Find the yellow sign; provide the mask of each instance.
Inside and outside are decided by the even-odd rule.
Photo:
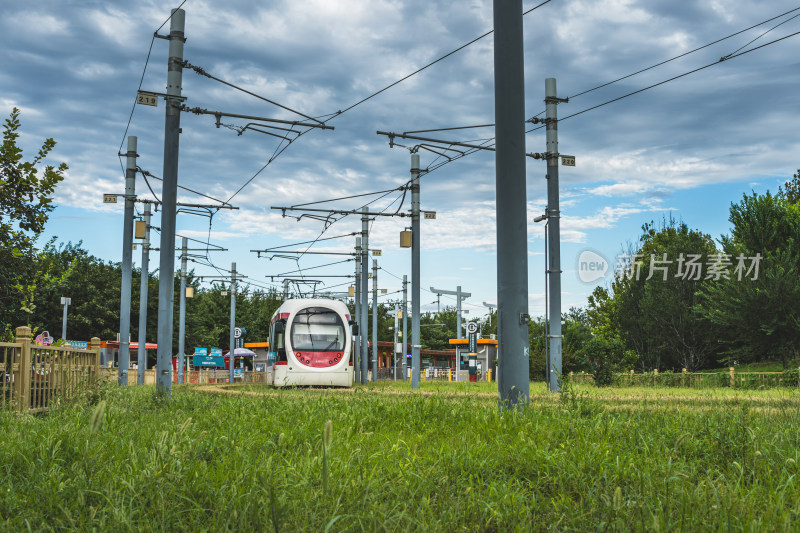
[[[150,106],[157,107],[158,98],[157,94],[145,91],[137,91],[137,104],[147,105]]]

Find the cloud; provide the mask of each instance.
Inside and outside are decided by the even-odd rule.
[[[231,255],[317,238],[330,222],[322,237],[361,231],[359,216],[294,219],[270,207],[306,204],[312,208],[357,209],[380,195],[309,205],[313,202],[399,188],[409,179],[410,154],[375,131],[410,131],[494,123],[493,37],[487,37],[351,109],[356,103],[493,27],[491,2],[366,0],[254,2],[231,0],[223,8],[207,0],[187,2],[185,58],[214,75],[308,115],[327,117],[334,131],[308,131],[286,148],[280,139],[251,130],[237,134],[251,120],[225,116],[219,129],[213,116],[181,115],[179,183],[218,199],[228,200],[241,209],[213,216],[212,239],[231,241]],[[760,27],[699,52],[586,94],[579,93],[719,38],[795,6],[784,0],[765,6],[724,0],[709,2],[637,2],[633,0],[567,0],[549,3],[524,18],[527,115],[543,110],[543,76],[558,75],[558,94],[571,99],[559,106],[559,150],[577,157],[577,166],[561,168],[562,241],[580,243],[599,230],[621,243],[638,217],[666,208],[687,211],[681,191],[737,195],[755,183],[774,189],[778,178],[792,175],[800,145],[795,135],[798,38],[793,38],[580,115],[564,117],[715,61],[763,32]],[[156,108],[136,106],[128,123],[140,77],[144,90],[164,91],[168,43],[152,36],[168,32],[168,7],[154,0],[133,3],[8,0],[0,26],[0,95],[5,117],[13,105],[23,109],[23,143],[28,154],[50,136],[58,142],[50,161],[67,161],[71,167],[55,201],[87,213],[118,212],[122,207],[101,204],[100,193],[122,191],[124,181],[117,154],[124,135],[138,135],[139,166],[160,177],[163,167],[164,101]],[[423,253],[473,250],[488,258],[497,251],[494,153],[476,153],[426,174],[421,182],[422,207],[437,212],[436,220],[422,220]],[[309,120],[187,70],[183,75],[183,93],[189,105],[230,113],[285,120]],[[545,230],[531,221],[547,204],[544,163],[532,160],[528,162],[527,225],[529,256],[538,252]],[[399,232],[411,224],[407,218],[380,217],[372,226],[371,244],[388,251],[397,248]],[[460,141],[492,138],[493,128],[428,132],[430,137]],[[398,190],[369,205],[373,210],[408,211],[411,198]],[[209,234],[207,218],[181,217],[179,230],[202,239]],[[457,271],[492,294],[495,280],[476,266],[474,271]],[[526,151],[545,150],[544,130],[528,134]],[[317,243],[328,250],[352,249],[355,237]],[[445,158],[421,150],[422,167],[432,167]],[[442,260],[428,275],[452,275],[453,267]],[[183,190],[178,197],[185,202],[212,202]],[[150,196],[141,175],[136,190]],[[149,180],[159,196],[161,183]]]

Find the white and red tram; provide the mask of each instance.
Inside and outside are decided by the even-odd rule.
[[[351,387],[353,383],[353,335],[358,333],[357,326],[350,318],[349,311],[345,304],[337,300],[323,299],[292,299],[284,302],[274,314],[271,320],[269,357],[272,374],[272,384],[279,387],[292,386],[328,386]]]

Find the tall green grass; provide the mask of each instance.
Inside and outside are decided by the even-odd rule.
[[[378,384],[353,391],[255,389],[226,395],[176,387],[170,400],[159,398],[147,388],[106,389],[91,405],[69,405],[40,418],[0,412],[0,530],[216,531],[220,530],[267,531],[563,531],[616,530],[621,531],[796,530],[800,514],[800,444],[798,396],[751,392],[751,396],[707,395],[659,397],[651,389],[649,396],[570,388],[560,397],[539,398],[524,412],[499,412],[496,398],[475,388],[424,384],[426,394],[398,393]]]

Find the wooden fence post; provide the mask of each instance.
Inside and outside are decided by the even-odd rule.
[[[89,346],[95,352],[94,363],[90,375],[93,376],[93,381],[99,381],[100,375],[100,356],[101,342],[100,338],[96,337],[92,337]]]
[[[15,336],[15,343],[22,345],[19,353],[18,368],[18,372],[15,377],[15,384],[17,403],[17,409],[22,412],[27,412],[30,406],[31,386],[31,329],[26,326],[16,327]]]
[[[730,380],[730,387],[735,387],[735,369],[732,365],[729,370]]]
[[[682,370],[682,386],[685,387],[686,387],[686,378],[687,370],[688,369],[684,368]]]

